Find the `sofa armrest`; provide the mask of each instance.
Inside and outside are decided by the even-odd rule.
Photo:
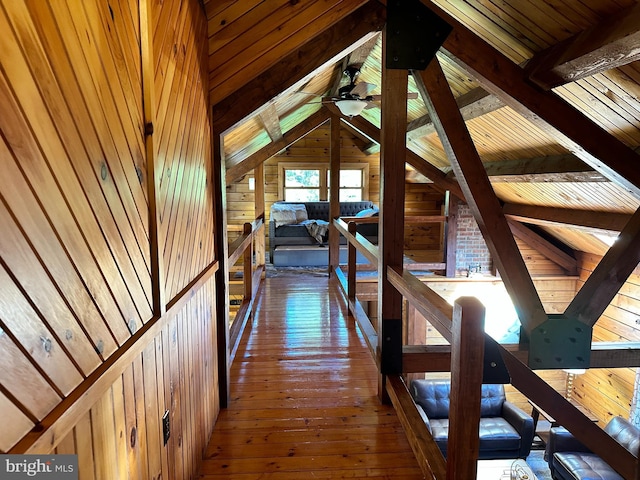
[[[519,458],[526,458],[530,452],[535,432],[533,418],[508,400],[503,403],[502,415],[514,428],[520,435],[521,439],[520,453]]]
[[[550,462],[555,452],[589,452],[591,451],[576,438],[564,427],[551,427],[549,441],[547,448],[549,460]]]

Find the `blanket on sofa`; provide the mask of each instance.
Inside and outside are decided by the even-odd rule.
[[[329,226],[329,222],[322,220],[308,220],[303,222],[302,222],[306,227],[309,234],[311,236],[319,243],[322,244],[324,239],[322,238],[326,236]]]

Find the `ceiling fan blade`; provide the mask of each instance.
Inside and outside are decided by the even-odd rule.
[[[360,82],[349,92],[351,95],[363,98],[367,97],[371,91],[372,91],[376,88],[375,84],[364,82]]]
[[[412,92],[408,92],[407,95],[407,99],[417,99],[418,97],[418,93]],[[380,95],[373,95],[368,97],[370,101],[380,101],[382,96]]]

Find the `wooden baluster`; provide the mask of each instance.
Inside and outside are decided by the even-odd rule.
[[[356,248],[353,244],[349,242],[348,245],[348,283],[347,294],[349,301],[355,302],[356,296],[356,260],[357,252]],[[348,232],[355,236],[357,224],[352,221],[348,223]]]
[[[243,255],[243,270],[244,298],[245,301],[252,299],[252,287],[253,265],[253,243],[252,241],[248,243]],[[252,232],[252,223],[244,223],[243,234],[251,236]]]

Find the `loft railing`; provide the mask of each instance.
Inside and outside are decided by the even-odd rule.
[[[228,264],[229,272],[233,271],[234,265],[242,258],[243,281],[242,286],[242,299],[229,328],[229,348],[230,362],[233,362],[242,334],[247,322],[251,315],[253,307],[265,270],[265,245],[264,218],[259,218],[250,223],[246,222],[241,226],[228,226],[227,231],[241,231],[240,235],[229,246]]]

